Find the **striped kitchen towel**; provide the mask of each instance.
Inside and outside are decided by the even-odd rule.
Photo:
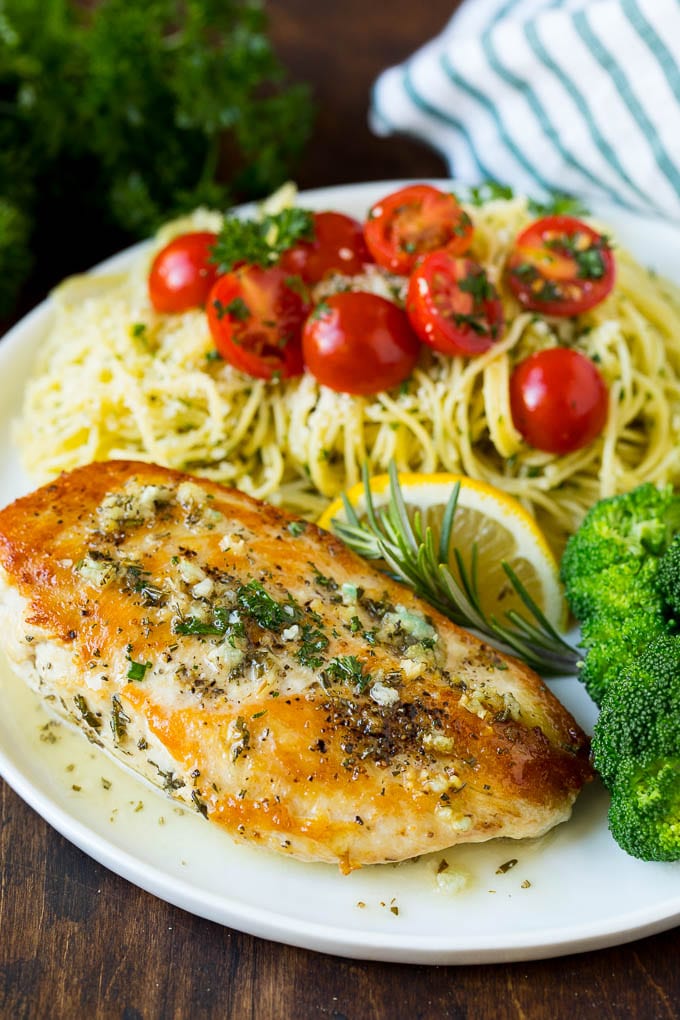
[[[637,210],[680,220],[680,0],[466,0],[439,36],[428,43],[403,64],[386,70],[374,84],[370,117],[373,130],[380,134],[403,133],[420,138],[444,154],[451,176],[468,185],[494,179],[538,198],[554,191],[603,199]]]

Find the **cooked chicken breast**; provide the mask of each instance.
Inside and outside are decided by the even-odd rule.
[[[396,861],[463,842],[539,835],[568,817],[575,797],[589,774],[587,737],[535,673],[449,622],[406,589],[375,570],[330,535],[236,491],[143,463],[107,462],[78,469],[0,511],[0,639],[14,668],[40,693],[49,709],[81,727],[95,744],[225,829],[234,838],[308,860],[335,862],[345,871],[370,863]]]

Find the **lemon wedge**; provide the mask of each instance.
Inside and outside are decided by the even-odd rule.
[[[558,631],[565,630],[567,610],[559,575],[558,564],[543,534],[533,518],[519,502],[506,493],[482,481],[447,473],[431,474],[404,473],[397,476],[410,520],[419,512],[424,529],[429,526],[438,540],[447,503],[457,482],[460,487],[451,541],[451,565],[454,576],[458,576],[452,549],[457,548],[469,573],[472,550],[476,547],[476,576],[480,604],[486,614],[502,620],[508,611],[515,610],[526,616],[526,607],[511,584],[502,564],[508,564],[550,624]],[[375,511],[383,510],[390,501],[390,478],[386,473],[369,480]],[[318,522],[321,527],[332,532],[332,520],[346,521],[345,507],[340,497],[328,507]],[[345,494],[360,520],[365,516],[365,486],[360,482]]]

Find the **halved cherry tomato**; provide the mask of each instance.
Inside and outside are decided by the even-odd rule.
[[[268,379],[275,377],[288,378],[302,373],[303,365],[301,343],[302,327],[309,310],[309,304],[304,293],[291,287],[289,274],[279,266],[264,268],[256,266],[243,266],[218,278],[210,294],[207,305],[208,324],[216,347],[220,355],[236,368],[254,377]]]
[[[445,251],[436,251],[424,258],[410,276],[406,305],[407,314],[417,334],[423,342],[442,354],[471,356],[480,354],[489,349],[502,333],[504,318],[502,304],[483,267],[470,259],[453,257]]]
[[[429,185],[421,184],[407,187],[389,195],[372,206],[364,227],[364,234],[369,250],[378,264],[396,273],[408,275],[420,257],[435,250],[445,248],[451,255],[462,255],[469,247],[473,231],[472,221],[454,196]]]
[[[510,393],[512,419],[516,428],[530,445],[537,449],[556,454],[567,454],[588,445],[601,433],[607,420],[608,406],[608,392],[599,370],[591,360],[579,352],[569,348],[555,347],[537,352],[518,364],[511,376]]]
[[[186,233],[175,238],[159,251],[152,262],[148,282],[150,300],[155,310],[162,313],[177,313],[204,306],[218,274],[216,266],[210,262],[211,251],[217,240],[217,234],[208,231]]]
[[[371,293],[347,291],[330,296],[316,307],[305,323],[303,334],[303,353],[306,366],[319,382],[335,391],[361,395],[369,395],[396,386],[410,375],[418,358],[420,343],[410,327],[406,314],[391,301]]]
[[[314,240],[300,242],[281,255],[280,265],[293,275],[298,275],[306,282],[312,284],[317,283],[330,273],[336,272],[346,275],[359,274],[366,263],[374,262],[364,240],[362,225],[356,220],[341,213],[329,211],[314,213]]]
[[[548,315],[569,317],[581,314],[599,304],[611,291],[615,278],[615,263],[607,238],[576,218],[564,215],[556,215],[543,218],[533,223],[518,236],[508,262],[508,283],[515,296],[525,308],[542,312]]]

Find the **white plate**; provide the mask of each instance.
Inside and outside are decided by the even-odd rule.
[[[294,945],[350,957],[429,964],[493,962],[542,958],[621,943],[674,926],[680,919],[680,864],[647,864],[628,857],[613,843],[606,826],[607,795],[594,783],[579,797],[572,819],[539,841],[496,840],[479,846],[462,847],[403,864],[365,868],[343,878],[334,867],[303,864],[236,844],[199,816],[186,812],[102,755],[66,726],[51,726],[34,696],[12,677],[3,660],[0,666],[0,772],[15,791],[55,828],[92,857],[139,886],[188,911],[242,931]],[[7,452],[0,469],[0,505],[31,487],[18,465],[10,439],[10,422],[17,413],[34,354],[51,319],[48,301],[26,318],[0,344],[0,445]],[[612,225],[619,240],[655,269],[678,278],[679,228],[599,206],[597,212]],[[370,204],[396,187],[397,181],[314,191],[300,197],[309,208],[334,208],[362,216]],[[585,728],[591,728],[595,711],[576,679],[554,680],[552,687]],[[468,883],[456,896],[440,890],[435,873],[444,858],[451,872],[466,872]],[[132,257],[128,251],[105,265],[122,266]],[[501,865],[516,859],[514,867],[498,872]]]

